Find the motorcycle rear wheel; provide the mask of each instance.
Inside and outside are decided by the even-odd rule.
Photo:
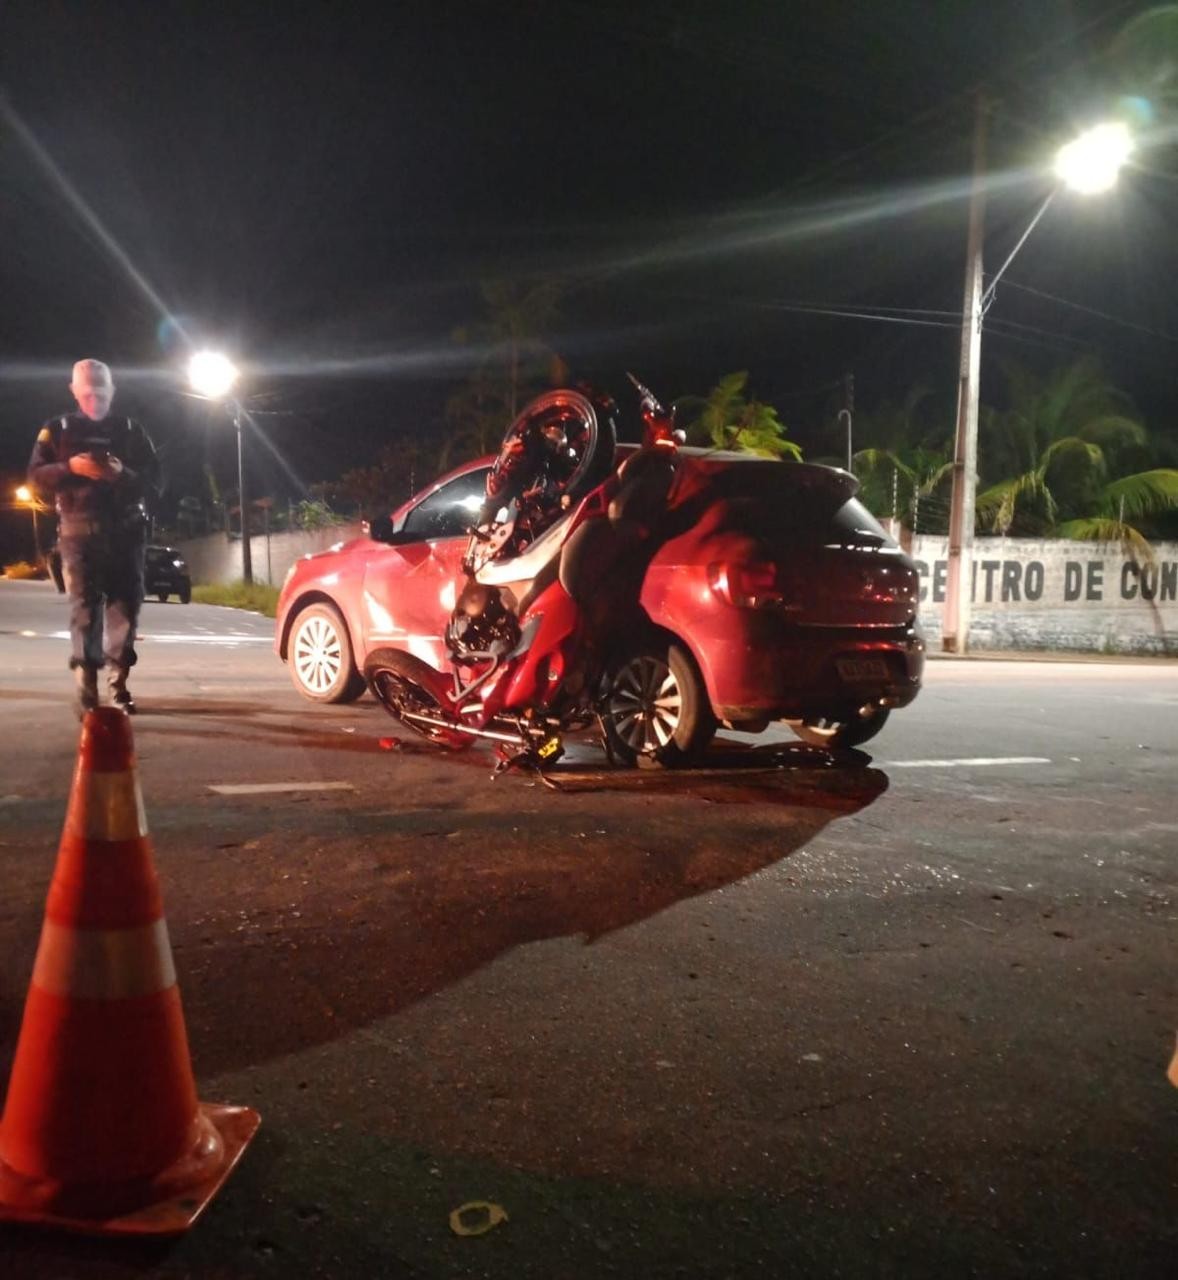
[[[400,650],[387,648],[374,651],[365,662],[364,677],[373,696],[393,718],[432,742],[451,749],[459,750],[470,746],[476,739],[457,728],[442,728],[405,718],[405,711],[443,719],[450,719],[445,677],[419,658]]]
[[[504,437],[504,447],[525,434],[530,419],[543,419],[549,415],[559,415],[568,425],[568,448],[574,464],[561,484],[560,496],[570,504],[579,500],[608,475],[614,463],[616,432],[612,419],[599,414],[590,400],[577,391],[560,389],[543,393],[526,406],[509,427]],[[497,458],[496,469],[502,465]]]

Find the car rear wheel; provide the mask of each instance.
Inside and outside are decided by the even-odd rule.
[[[186,605],[190,603],[191,599],[191,586],[185,586],[180,590],[178,598],[181,604]]]
[[[801,740],[809,745],[831,749],[855,747],[870,740],[882,730],[890,714],[888,708],[866,707],[859,710],[828,717],[817,717],[790,722],[794,732]]]
[[[301,695],[309,700],[322,703],[339,703],[353,701],[363,693],[365,686],[363,678],[355,667],[347,628],[338,610],[323,601],[306,606],[298,615],[292,627],[288,647],[288,667],[292,681]]]
[[[664,645],[654,640],[632,654],[612,672],[602,703],[602,722],[605,730],[608,754],[619,763],[631,766],[643,760],[666,768],[687,763],[708,745],[717,728],[703,681],[691,656],[677,644]]]

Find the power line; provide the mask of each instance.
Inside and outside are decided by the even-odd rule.
[[[765,301],[737,298],[721,299],[694,294],[690,295],[675,294],[670,296],[686,301],[700,302],[713,306],[722,301],[734,305],[756,309],[828,316],[842,318],[917,326],[957,329],[961,326],[959,320],[938,320],[922,318],[918,315],[898,314],[879,314],[883,310],[906,312],[900,308],[880,308],[873,310],[859,310],[849,307],[788,301]],[[957,314],[952,312],[934,312],[934,314],[950,316]]]
[[[1083,313],[1091,315],[1128,329],[1146,334],[1171,343],[1178,343],[1178,337],[1160,330],[1134,322],[1112,314],[1008,279],[1005,283],[1009,287],[1044,299]]]

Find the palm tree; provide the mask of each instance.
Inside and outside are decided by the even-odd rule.
[[[567,379],[568,370],[546,339],[556,319],[564,285],[556,279],[544,279],[528,285],[509,280],[485,280],[478,286],[486,314],[484,319],[454,331],[454,341],[477,348],[481,353],[470,375],[447,400],[444,412],[447,431],[438,466],[444,471],[453,458],[478,456],[494,450],[523,404],[544,380],[556,386]]]
[[[855,452],[852,461],[854,474],[860,480],[859,499],[876,516],[898,518],[907,528],[920,532],[942,531],[947,522],[948,503],[939,491],[953,470],[953,461],[946,450],[919,445],[911,446],[901,444],[895,449],[870,448]]]
[[[858,413],[855,422],[856,437],[868,444],[853,455],[851,468],[860,482],[859,498],[875,515],[897,517],[910,528],[916,529],[922,500],[933,498],[952,470],[951,451],[944,422],[928,418],[934,392],[918,383],[899,401],[883,401],[875,411]],[[939,514],[945,503],[937,496],[933,509]]]
[[[706,398],[684,397],[676,402],[677,408],[687,404],[699,404],[700,412],[687,429],[687,443],[740,451],[771,458],[801,460],[801,447],[786,437],[786,427],[779,420],[776,409],[772,405],[744,396],[749,374],[743,370],[723,376]]]
[[[1014,364],[1004,367],[1012,405],[1004,411],[984,410],[982,431],[987,473],[1004,477],[987,486],[977,497],[977,512],[984,527],[1006,535],[1017,522],[1026,532],[1047,533],[1060,521],[1082,516],[1099,501],[1110,470],[1118,471],[1148,455],[1148,434],[1134,415],[1128,397],[1110,384],[1095,359],[1085,358],[1040,377]]]
[[[458,342],[479,344],[487,350],[476,376],[500,382],[504,388],[504,399],[511,420],[518,412],[525,382],[547,371],[555,355],[547,339],[558,314],[558,305],[565,288],[560,280],[548,278],[529,285],[506,279],[483,280],[479,287],[486,314],[486,318],[469,327],[457,330],[454,337]]]
[[[1085,541],[1120,542],[1126,553],[1136,560],[1149,562],[1153,559],[1153,551],[1148,539],[1131,520],[1137,521],[1178,509],[1178,469],[1158,468],[1123,477],[1104,486],[1098,498],[1092,514],[1063,522],[1054,531],[1060,537]]]

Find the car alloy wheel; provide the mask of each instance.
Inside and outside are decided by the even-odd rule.
[[[628,662],[616,676],[607,704],[607,715],[621,742],[636,754],[650,754],[671,742],[680,723],[682,708],[682,694],[667,665],[659,658],[644,654]]]
[[[363,677],[353,667],[351,647],[344,622],[336,609],[327,603],[314,603],[302,610],[294,622],[290,638],[288,658],[292,680],[299,692],[310,700],[328,703],[352,701],[364,691]]]
[[[624,661],[611,678],[602,703],[602,718],[610,754],[620,763],[635,764],[641,757],[664,767],[685,762],[703,748],[715,732],[715,722],[696,664],[679,646],[654,643]]]

